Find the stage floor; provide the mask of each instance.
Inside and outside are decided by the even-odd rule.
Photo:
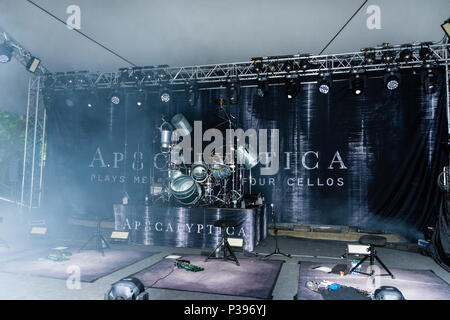
[[[67,289],[67,280],[39,277],[18,273],[0,272],[0,288],[8,288],[8,290],[0,290],[0,299],[47,299],[102,300],[106,291],[110,288],[112,283],[122,278],[138,272],[155,264],[174,252],[186,255],[192,254],[201,255],[205,250],[200,249],[134,245],[130,246],[122,245],[114,245],[115,249],[132,249],[137,251],[150,252],[154,254],[114,272],[106,275],[91,283],[81,282],[81,289]],[[274,300],[292,300],[298,292],[299,270],[299,262],[311,261],[321,264],[329,263],[334,264],[347,263],[341,257],[346,248],[346,243],[341,241],[302,239],[281,237],[278,242],[282,252],[290,253],[294,256],[290,259],[279,256],[272,256],[273,260],[285,260],[276,281],[272,294]],[[79,248],[95,229],[78,226],[70,226],[71,230],[64,230],[65,237],[54,237],[48,240],[40,241],[25,239],[20,240],[20,237],[5,238],[10,241],[10,249],[0,247],[0,263],[13,259],[24,259],[53,247],[65,245]],[[431,270],[446,282],[450,284],[450,275],[430,258],[416,253],[382,248],[378,252],[383,261],[391,268],[426,270]],[[247,297],[233,296],[195,292],[180,291],[171,289],[148,288],[150,299],[175,300],[200,299],[198,300],[251,299]],[[259,257],[274,250],[275,243],[273,238],[269,236],[264,242],[257,246],[255,252],[259,253]],[[239,253],[237,258],[256,258],[250,256]],[[102,230],[103,234],[107,235],[110,230]],[[109,254],[107,249],[104,254]]]

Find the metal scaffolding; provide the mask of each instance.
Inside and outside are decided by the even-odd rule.
[[[194,82],[203,86],[201,88],[213,88],[229,81],[238,80],[244,85],[246,81],[258,80],[262,78],[269,79],[292,77],[316,77],[326,73],[333,75],[356,73],[382,71],[392,68],[399,70],[421,68],[427,65],[431,68],[441,66],[445,66],[448,60],[447,52],[450,45],[445,43],[439,44],[425,44],[402,46],[384,47],[365,49],[359,52],[324,55],[298,55],[267,57],[258,57],[246,62],[181,67],[157,66],[123,68],[115,72],[101,72],[91,73],[84,71],[49,74],[45,75],[43,87],[55,90],[63,90],[69,87],[77,89],[94,88],[113,88],[148,87],[166,85],[183,85]],[[397,58],[403,50],[411,50],[410,59],[404,61]],[[421,55],[420,50],[429,50],[426,60]],[[285,70],[287,64],[291,64],[290,71]],[[372,62],[368,63],[367,56],[371,56]],[[393,57],[390,61],[389,56]]]
[[[22,171],[22,177],[20,199],[21,214],[26,209],[39,208],[41,204],[43,180],[43,173],[45,157],[46,125],[46,112],[41,93],[40,81],[40,77],[34,77],[29,79],[26,119],[25,129],[24,148]]]

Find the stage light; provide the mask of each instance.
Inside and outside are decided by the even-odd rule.
[[[401,51],[399,55],[399,61],[402,62],[408,62],[412,60],[413,58],[413,54],[411,49],[406,48]]]
[[[193,84],[187,84],[185,90],[185,94],[186,102],[187,102],[189,106],[194,107],[198,99],[199,94],[198,93],[198,89],[196,85],[197,84],[191,83]]]
[[[119,74],[119,82],[127,82],[131,81],[130,75],[129,73],[129,69],[127,68],[120,68],[119,70],[118,68]]]
[[[318,89],[320,93],[324,94],[328,94],[330,90],[330,82],[328,80],[324,79],[322,79],[318,84]]]
[[[275,62],[271,62],[268,67],[269,71],[272,73],[276,72],[278,68],[277,64]]]
[[[2,43],[0,46],[0,63],[6,63],[10,61],[12,56],[13,49],[7,44],[6,43]]]
[[[238,82],[236,81],[232,81],[228,83],[227,88],[227,95],[228,99],[230,102],[230,104],[237,104],[239,100],[240,92],[240,87]]]
[[[145,102],[145,92],[141,89],[139,89],[137,93],[136,100],[136,104],[138,107],[142,106]]]
[[[87,106],[90,108],[96,105],[97,99],[97,95],[95,90],[93,89],[88,92],[87,101]]]
[[[375,52],[371,51],[364,51],[364,63],[367,64],[374,64],[376,61],[376,57]]]
[[[110,102],[115,105],[121,104],[120,103],[121,101],[119,92],[117,91],[119,90],[114,90],[114,91],[110,97]]]
[[[300,84],[297,78],[288,78],[285,84],[286,86],[286,91],[287,97],[288,99],[292,99],[296,97],[298,93],[300,88]]]
[[[396,75],[392,74],[390,75],[389,75],[385,81],[386,88],[389,90],[394,90],[398,88],[399,86],[399,79]]]
[[[450,39],[450,19],[448,19],[448,20],[444,22],[441,26],[445,33],[446,33],[447,37],[449,37]]]
[[[437,80],[436,74],[430,69],[428,69],[425,73],[423,79],[424,90],[426,94],[431,94],[435,93],[436,90]]]
[[[263,70],[263,64],[261,60],[263,59],[261,58],[252,58],[253,70],[254,72],[259,73]]]
[[[432,56],[432,52],[430,48],[423,46],[419,51],[419,55],[421,60],[426,61],[424,60],[429,60]]]
[[[382,56],[382,61],[385,63],[389,64],[393,62],[395,57],[395,56],[394,52],[390,51],[385,51]]]
[[[74,87],[75,85],[75,72],[71,71],[67,72],[66,72],[63,78],[64,78],[65,82],[66,85],[69,89]]]
[[[125,278],[120,280],[112,285],[111,289],[110,289],[105,293],[104,298],[106,300],[149,300],[148,292],[146,292],[144,286],[140,280],[136,278],[131,277],[129,278]]]
[[[162,87],[159,92],[160,98],[163,103],[169,103],[169,102],[171,98],[170,90],[166,87]]]
[[[163,69],[170,67],[167,65],[159,65],[156,67],[160,69],[157,72],[157,77],[160,81],[164,81],[168,80],[169,76],[165,70]]]
[[[294,63],[290,60],[286,61],[283,65],[282,69],[286,72],[288,72],[288,73],[292,71],[294,67],[293,64]]]
[[[268,93],[268,83],[267,78],[259,78],[258,81],[258,85],[257,92],[258,96],[263,97],[265,97]]]
[[[363,93],[364,89],[364,81],[360,75],[358,73],[351,78],[351,89],[354,95],[360,95]]]
[[[139,83],[143,80],[144,76],[143,72],[142,71],[143,68],[141,67],[134,67],[132,70],[132,76],[133,80],[137,83]]]
[[[310,68],[311,65],[308,59],[301,59],[300,62],[300,69],[304,71],[305,71]]]
[[[39,59],[35,57],[31,57],[26,66],[27,70],[31,72],[31,73],[35,73],[40,63],[40,59]]]

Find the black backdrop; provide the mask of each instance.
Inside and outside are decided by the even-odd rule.
[[[275,176],[260,176],[258,167],[252,171],[256,183],[252,187],[252,192],[263,192],[268,203],[273,202],[279,214],[279,222],[360,226],[400,232],[415,237],[417,231],[435,223],[439,209],[440,194],[436,181],[445,157],[439,143],[446,139],[445,85],[440,85],[436,93],[431,95],[424,94],[419,74],[404,74],[399,90],[391,91],[384,89],[383,77],[367,78],[364,95],[353,96],[346,80],[334,81],[329,95],[318,94],[316,84],[303,84],[296,98],[288,101],[284,85],[270,86],[268,96],[262,98],[257,95],[256,88],[242,88],[239,104],[226,107],[236,118],[237,126],[244,129],[280,129],[280,170]],[[203,120],[203,131],[222,121],[214,116],[215,100],[219,97],[226,97],[226,89],[201,90],[197,105],[193,108],[188,106],[183,92],[174,92],[170,104],[163,106],[157,93],[148,93],[143,107],[136,107],[134,93],[123,94],[120,105],[112,105],[107,98],[110,92],[100,89],[94,107],[87,108],[88,95],[74,91],[54,94],[47,104],[48,124],[48,140],[45,182],[45,202],[51,212],[61,215],[99,215],[112,217],[112,203],[119,203],[125,190],[133,200],[142,200],[149,189],[149,178],[153,169],[153,155],[159,151],[157,127],[162,113],[170,117],[181,111],[192,124],[194,120]],[[343,162],[336,162],[336,151],[341,157]],[[306,154],[304,166],[301,157]],[[307,169],[314,167],[317,161],[318,169]]]

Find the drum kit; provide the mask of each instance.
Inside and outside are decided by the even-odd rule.
[[[222,158],[221,150],[215,150],[208,161],[198,160],[191,164],[175,164],[172,160],[172,151],[180,135],[184,136],[192,133],[192,128],[188,121],[183,114],[179,113],[171,118],[170,123],[166,121],[163,115],[162,123],[159,127],[161,142],[161,152],[154,159],[154,167],[162,173],[163,178],[156,183],[152,183],[150,187],[150,194],[153,202],[174,202],[183,206],[212,206],[237,208],[239,203],[243,200],[244,192],[244,179],[247,171],[251,180],[251,171],[259,162],[258,155],[249,151],[246,146],[226,145],[223,150],[235,150],[233,157]],[[224,108],[227,102],[223,99],[217,99],[218,108],[225,113],[226,118],[220,118],[225,120],[229,128],[233,127],[233,117],[228,114]],[[239,157],[240,161],[235,161]]]

